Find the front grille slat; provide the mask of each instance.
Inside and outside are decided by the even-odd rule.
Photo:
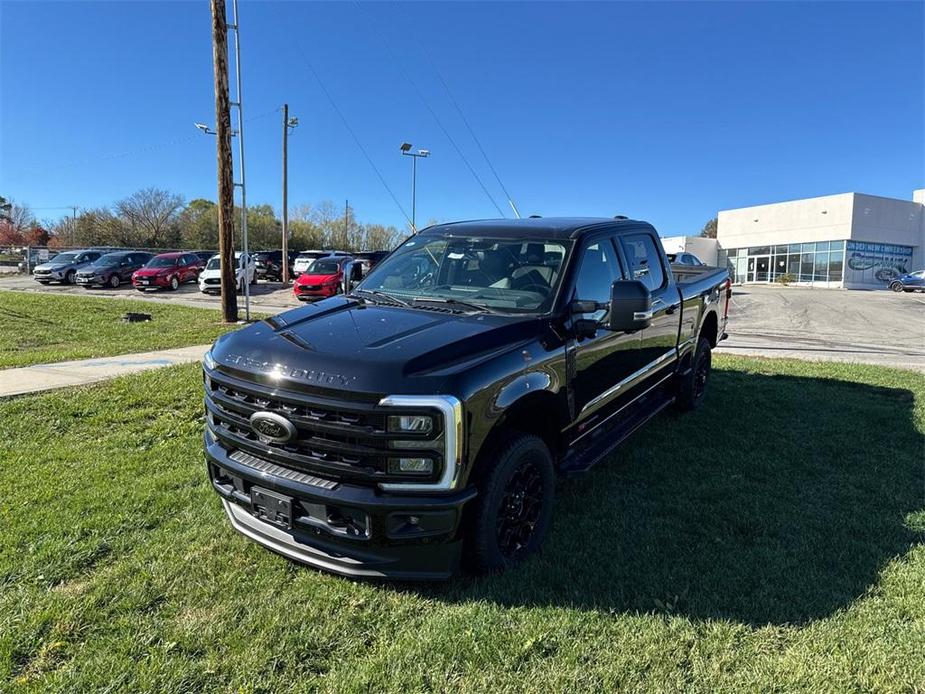
[[[392,440],[416,436],[391,433],[386,430],[387,411],[379,410],[374,402],[364,402],[356,399],[340,401],[310,393],[305,394],[283,390],[278,387],[243,380],[239,377],[215,370],[208,373],[205,403],[209,427],[220,444],[229,451],[242,451],[256,459],[281,468],[331,481],[361,482],[374,483],[397,480],[387,469],[388,459],[399,453],[389,445]],[[274,412],[284,417],[296,427],[298,439],[285,443],[275,443],[262,440],[251,427],[250,418],[255,412]],[[439,459],[439,444],[435,441],[434,448],[416,450]],[[433,437],[442,436],[442,423],[437,419]]]

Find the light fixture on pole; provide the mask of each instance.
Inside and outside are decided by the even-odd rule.
[[[216,135],[217,133],[207,125],[202,123],[197,122],[194,123],[195,127],[207,135]],[[234,137],[237,135],[237,131],[233,129],[231,131],[231,136]]]
[[[402,155],[412,157],[412,212],[411,225],[413,234],[417,232],[416,223],[416,163],[418,158],[425,158],[430,155],[430,151],[426,149],[420,149],[416,152],[411,152],[412,144],[407,142],[403,142],[400,147]]]

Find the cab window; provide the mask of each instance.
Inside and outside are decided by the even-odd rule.
[[[619,266],[614,247],[609,239],[600,239],[585,247],[582,252],[579,269],[576,278],[574,299],[585,301],[596,301],[602,303],[609,301],[613,282],[621,278]],[[584,317],[593,320],[602,320],[606,312],[602,310]]]
[[[658,249],[653,238],[647,234],[634,234],[621,237],[620,241],[628,266],[630,279],[638,280],[644,283],[650,291],[655,291],[661,288],[665,282],[665,276]]]

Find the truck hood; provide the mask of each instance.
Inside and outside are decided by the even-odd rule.
[[[220,367],[290,380],[292,385],[377,394],[396,393],[442,393],[450,378],[485,361],[510,351],[536,337],[542,323],[535,317],[482,314],[463,314],[359,303],[343,297],[334,298],[289,311],[220,338],[212,350],[212,357]]]

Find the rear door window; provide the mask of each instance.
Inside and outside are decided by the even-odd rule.
[[[628,264],[630,279],[642,281],[652,292],[660,289],[665,283],[665,275],[661,262],[660,254],[653,238],[648,234],[632,234],[621,237],[620,242]]]

